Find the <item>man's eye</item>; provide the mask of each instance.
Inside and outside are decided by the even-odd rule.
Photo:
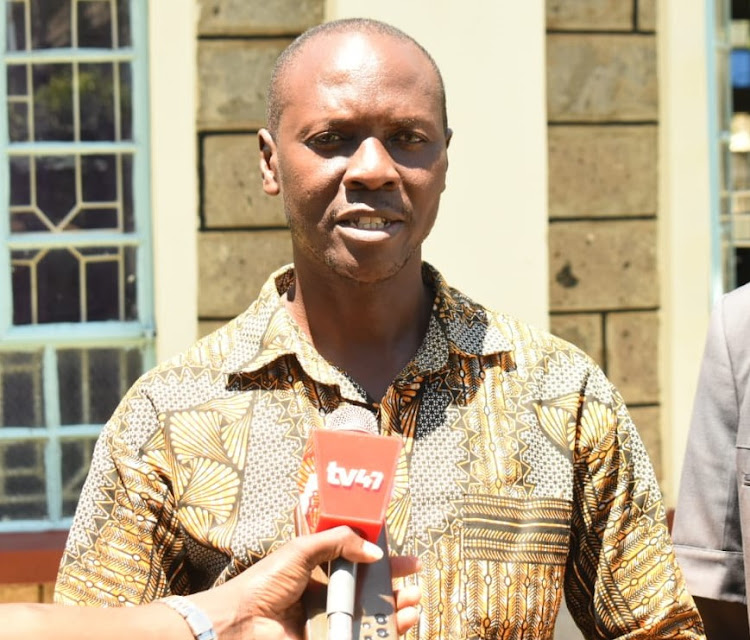
[[[419,144],[425,141],[423,137],[415,132],[409,131],[402,131],[395,134],[392,138],[392,140],[397,143],[410,145]]]
[[[330,147],[339,144],[344,141],[343,136],[335,132],[325,132],[315,136],[310,140],[309,144],[316,147]]]

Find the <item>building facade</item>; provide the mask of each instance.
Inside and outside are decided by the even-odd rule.
[[[175,353],[246,308],[271,270],[291,260],[291,248],[280,200],[267,198],[261,190],[256,134],[264,119],[264,92],[275,56],[300,32],[327,19],[360,15],[387,20],[416,37],[432,53],[444,74],[452,130],[448,186],[425,255],[454,284],[488,306],[502,309],[577,343],[599,362],[624,395],[652,457],[669,503],[674,501],[700,355],[712,299],[736,282],[727,276],[741,255],[741,234],[733,233],[741,214],[743,152],[728,149],[732,84],[724,54],[731,39],[731,4],[713,0],[538,0],[524,3],[484,0],[466,3],[345,0],[54,0],[4,0],[1,89],[5,97],[0,129],[0,246],[0,300],[0,463],[0,600],[46,600],[93,438],[127,384],[145,368]],[[59,309],[54,290],[71,289],[67,315],[44,315],[44,309]],[[96,391],[104,379],[113,397]],[[69,194],[46,203],[44,193]]]

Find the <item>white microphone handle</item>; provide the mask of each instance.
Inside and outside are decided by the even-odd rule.
[[[356,564],[342,558],[338,558],[331,563],[331,571],[328,585],[326,610],[328,618],[328,640],[352,640],[352,636],[357,569]]]

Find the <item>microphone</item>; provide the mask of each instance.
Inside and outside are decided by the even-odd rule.
[[[365,633],[364,637],[397,637],[393,617],[394,608],[384,529],[385,512],[390,500],[397,463],[402,446],[401,439],[379,436],[376,417],[365,408],[343,404],[325,418],[326,429],[317,429],[312,432],[303,459],[301,475],[307,474],[300,495],[300,508],[303,530],[320,531],[342,525],[350,526],[371,542],[379,544],[384,551],[384,557],[373,565],[364,565],[358,585],[356,565],[340,557],[332,563],[328,584],[326,611],[328,640],[351,640],[355,631]],[[320,635],[320,621],[305,630],[313,638],[313,627]]]

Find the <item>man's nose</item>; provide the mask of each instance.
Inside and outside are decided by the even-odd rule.
[[[344,183],[347,188],[355,190],[362,189],[374,190],[379,189],[391,189],[395,188],[400,177],[392,157],[383,143],[378,138],[368,137],[361,142],[354,153],[349,159],[344,177]]]

